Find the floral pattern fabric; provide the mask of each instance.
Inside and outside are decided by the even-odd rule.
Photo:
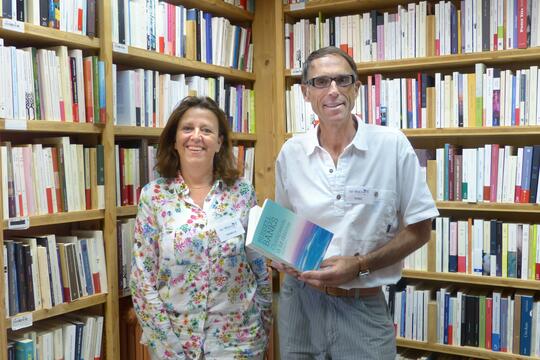
[[[263,357],[271,322],[271,288],[264,258],[244,247],[245,234],[224,238],[218,237],[218,224],[240,222],[246,230],[249,209],[256,204],[254,189],[249,183],[240,178],[232,187],[219,180],[214,183],[201,209],[190,197],[188,188],[180,175],[174,179],[161,178],[146,185],[141,192],[135,228],[134,252],[130,284],[135,309],[143,330],[142,342],[148,345],[156,357],[162,359],[254,359]]]

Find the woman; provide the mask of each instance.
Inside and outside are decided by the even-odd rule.
[[[186,97],[172,113],[160,137],[156,168],[162,177],[146,185],[141,192],[136,220],[134,254],[130,284],[135,309],[143,330],[143,343],[147,344],[154,359],[263,359],[271,322],[271,295],[269,279],[264,259],[244,247],[244,231],[246,227],[249,209],[257,203],[253,187],[239,176],[232,153],[229,130],[225,115],[212,99],[205,97]]]

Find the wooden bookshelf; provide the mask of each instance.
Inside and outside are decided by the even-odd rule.
[[[125,52],[114,51],[113,58],[114,63],[121,64],[129,64],[130,67],[138,67],[148,69],[156,70],[167,73],[184,73],[190,75],[194,74],[208,76],[222,76],[228,80],[250,82],[255,80],[255,74],[231,68],[203,63],[196,61],[163,54],[156,52],[129,46]]]
[[[501,352],[494,352],[490,350],[468,346],[457,346],[423,342],[400,338],[396,339],[397,346],[443,353],[481,359],[499,359],[501,360],[506,359],[510,360],[525,359],[534,359],[534,358],[511,353]]]
[[[213,15],[225,17],[234,22],[246,22],[251,23],[254,18],[254,14],[245,10],[240,7],[230,4],[226,3],[222,0],[207,0],[203,1],[195,0],[171,0],[170,3],[182,5],[189,8],[197,8],[206,11],[211,12]]]
[[[389,74],[394,77],[398,73],[441,70],[446,71],[450,69],[456,69],[469,67],[473,68],[476,63],[483,63],[489,66],[503,66],[509,63],[513,66],[517,64],[524,64],[537,62],[540,57],[540,48],[528,48],[526,49],[519,49],[503,50],[491,52],[483,52],[454,55],[435,56],[396,60],[387,60],[357,63],[358,71],[360,75],[379,73]],[[300,79],[300,75],[287,68],[286,76],[291,78]]]
[[[12,120],[0,119],[0,131],[27,132],[37,132],[61,134],[99,134],[103,132],[104,125],[100,124],[79,123],[39,120]]]
[[[64,303],[53,307],[50,309],[45,309],[37,310],[32,312],[32,318],[33,322],[46,319],[65,314],[75,311],[106,303],[107,294],[96,294],[89,296],[83,297],[68,303]],[[29,313],[20,313],[15,316],[7,318],[6,322],[7,322],[6,328],[11,330],[11,322],[13,318],[21,317],[26,315]]]
[[[294,135],[286,131],[286,106],[283,94],[290,84],[299,83],[301,74],[299,69],[285,69],[284,22],[293,23],[301,19],[313,20],[321,14],[324,19],[329,17],[363,13],[371,10],[396,12],[397,6],[419,2],[409,0],[405,1],[395,0],[314,0],[298,4],[282,5],[280,0],[275,0],[275,6],[281,10],[276,18],[275,33],[277,44],[273,50],[276,52],[276,78],[274,82],[278,98],[275,103],[278,113],[275,123],[276,143],[275,147],[278,151],[282,143]],[[447,74],[456,71],[474,72],[475,64],[482,63],[489,67],[515,70],[538,64],[540,57],[540,47],[534,48],[516,49],[453,55],[423,57],[397,60],[387,60],[356,63],[361,81],[365,76],[379,73],[390,78],[415,75],[419,72],[441,72]],[[478,147],[487,144],[495,144],[519,146],[540,144],[540,126],[504,127],[485,128],[406,129],[402,130],[415,148],[435,149],[448,143],[464,147]],[[540,216],[540,204],[490,203],[467,203],[456,201],[439,201],[435,203],[442,215],[463,219],[471,217],[523,223],[537,223]],[[440,283],[462,284],[465,289],[474,287],[540,291],[540,281],[478,276],[454,273],[440,273],[425,271],[404,270],[402,277],[426,284],[432,284],[434,289]],[[486,359],[525,359],[529,357],[464,346],[463,347],[443,345],[428,337],[427,343],[398,338],[397,342],[398,346],[449,354]],[[428,330],[430,336],[435,333],[434,304],[430,304]]]
[[[312,0],[307,2],[295,4],[285,5],[283,7],[283,14],[295,18],[305,18],[317,16],[320,11],[327,16],[340,15],[352,13],[358,13],[376,8],[381,10],[394,8],[400,4],[406,4],[411,1],[399,0],[389,0],[385,1],[377,0],[340,0],[334,1],[316,0]]]
[[[459,273],[443,273],[426,271],[408,270],[403,270],[402,274],[404,278],[435,281],[452,283],[463,284],[467,286],[471,285],[482,286],[489,286],[516,289],[529,289],[540,290],[540,281],[534,280],[525,280],[509,278],[485,276],[481,276]]]
[[[31,216],[28,218],[31,227],[68,223],[74,223],[84,221],[97,220],[101,220],[104,218],[105,210],[99,210],[95,209],[93,210],[66,212],[44,215]],[[9,229],[8,222],[10,221],[6,219],[3,222],[3,229],[5,230]]]
[[[23,31],[8,30],[4,24],[5,19],[0,19],[0,24],[3,24],[0,28],[0,37],[4,39],[6,42],[15,43],[19,46],[24,46],[28,45],[38,47],[45,47],[53,45],[65,45],[69,47],[88,50],[99,50],[100,46],[100,39],[96,37],[90,37],[73,33],[64,32],[56,29],[48,28],[28,23],[22,23]]]
[[[137,212],[137,206],[135,205],[130,205],[126,206],[123,206],[117,207],[117,212],[116,210],[117,217],[124,217],[131,216],[135,216]]]

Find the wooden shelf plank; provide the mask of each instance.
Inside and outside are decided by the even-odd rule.
[[[115,126],[115,137],[135,137],[158,138],[162,132],[162,128],[139,127],[137,126]],[[232,133],[232,140],[241,141],[256,141],[257,137],[256,134],[238,133]]]
[[[43,309],[32,312],[32,318],[33,322],[57,316],[93,306],[100,304],[105,304],[107,297],[107,293],[103,294],[99,294],[93,295],[78,299],[72,302],[58,305],[50,309]],[[6,326],[9,330],[11,327],[11,321],[13,317],[7,319]],[[27,313],[22,313],[17,315],[14,317],[21,316]]]
[[[540,281],[532,280],[526,280],[485,276],[477,276],[468,274],[454,273],[442,273],[411,270],[403,270],[402,275],[404,278],[438,281],[457,283],[461,283],[470,285],[493,286],[520,289],[531,289],[540,290]]]
[[[468,66],[472,66],[477,63],[483,63],[487,65],[504,65],[537,61],[540,57],[540,48],[536,48],[503,50],[488,52],[482,52],[456,55],[434,56],[409,59],[376,61],[357,63],[358,70],[360,74],[389,73],[415,71],[438,70],[442,69],[446,71],[450,69],[461,68]],[[287,69],[285,72],[285,77],[300,79],[300,75],[292,75],[291,70]]]
[[[251,82],[256,79],[253,73],[238,70],[221,66],[213,65],[178,57],[172,56],[134,47],[128,47],[127,53],[123,53],[117,51],[113,53],[113,59],[114,63],[128,66],[132,68],[140,67],[173,74],[183,73],[188,74],[196,74],[206,76],[223,76],[229,80]]]
[[[540,206],[537,204],[523,204],[501,203],[468,203],[456,201],[437,201],[436,205],[439,210],[468,211],[466,212],[479,211],[489,211],[495,213],[499,212],[506,213],[512,212],[513,213],[529,213],[540,214]]]
[[[54,121],[38,120],[16,121],[0,119],[0,130],[5,131],[44,132],[63,133],[78,134],[76,133],[87,134],[100,134],[103,130],[104,124],[77,123]]]
[[[417,349],[462,356],[484,359],[510,359],[514,360],[519,359],[530,359],[532,357],[502,352],[495,352],[485,349],[467,346],[457,346],[438,344],[423,342],[400,338],[396,339],[397,346]]]
[[[145,127],[133,126],[115,126],[114,131],[115,137],[135,137],[154,138],[158,138],[162,132],[162,128]]]
[[[55,45],[65,45],[71,48],[97,50],[99,49],[99,38],[86,36],[62,31],[55,29],[27,23],[24,23],[24,32],[18,32],[1,28],[0,29],[0,37],[10,41],[8,43],[15,43],[18,45],[30,45],[36,47],[41,47]]]
[[[530,136],[535,135],[540,136],[540,126],[523,126],[515,127],[501,126],[499,127],[465,128],[424,129],[402,129],[403,133],[409,138],[435,138],[462,137],[496,136],[515,136],[519,137],[524,136]]]
[[[65,212],[61,213],[32,216],[29,218],[30,222],[30,227],[49,225],[67,223],[104,219],[104,212],[103,208],[98,210],[89,210],[81,211]],[[8,229],[8,220],[3,220],[3,229],[6,230]]]
[[[303,18],[317,16],[320,11],[325,17],[340,14],[355,14],[374,9],[381,10],[397,10],[397,4],[406,4],[410,2],[406,0],[340,0],[333,1],[325,0],[312,0],[307,3],[302,3],[290,5],[283,5],[283,11],[284,15],[295,18]]]
[[[195,8],[209,12],[216,16],[221,16],[233,21],[234,22],[252,22],[254,17],[253,13],[247,11],[237,6],[226,3],[222,0],[171,0],[167,2],[177,5],[182,5],[189,8]]]
[[[129,205],[127,206],[121,206],[116,208],[116,213],[117,217],[135,216],[137,212],[137,206],[135,205]]]

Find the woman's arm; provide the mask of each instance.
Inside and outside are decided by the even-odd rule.
[[[130,287],[135,311],[143,330],[143,343],[147,344],[159,359],[184,359],[182,346],[178,338],[172,329],[167,310],[159,295],[157,288],[157,283],[159,267],[159,248],[160,234],[155,215],[152,209],[152,201],[150,189],[146,186],[141,193],[135,227],[133,257],[130,281]]]

